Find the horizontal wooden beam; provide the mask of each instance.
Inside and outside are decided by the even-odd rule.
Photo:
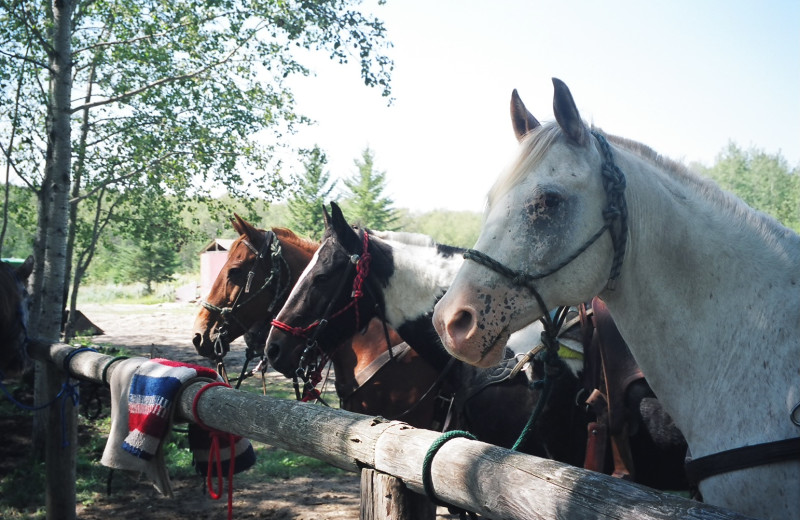
[[[457,437],[443,445],[431,464],[433,485],[439,500],[488,517],[524,520],[546,518],[638,520],[697,519],[731,520],[748,518],[736,513],[558,462],[523,454],[477,441]],[[424,456],[441,433],[411,427],[402,422],[385,420],[316,405],[258,395],[223,387],[215,387],[203,392],[197,403],[198,418],[207,426],[322,460],[342,469],[356,471],[366,467],[399,478],[413,491],[423,494],[422,469]],[[111,356],[83,351],[72,358],[68,370],[77,377],[100,382],[102,373]],[[179,399],[177,418],[193,422],[192,401],[205,383],[197,382],[187,385]],[[39,358],[46,357],[61,366],[62,361],[73,348],[65,345],[53,345],[34,355]],[[108,369],[108,380],[113,376],[113,363]]]

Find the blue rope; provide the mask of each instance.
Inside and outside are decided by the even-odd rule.
[[[54,404],[59,400],[63,398],[61,405],[62,443],[62,447],[69,447],[69,441],[65,423],[66,415],[66,404],[70,399],[74,407],[78,406],[80,401],[79,382],[70,383],[70,376],[69,365],[72,359],[76,354],[87,351],[98,352],[94,349],[89,347],[82,347],[71,351],[65,357],[62,363],[62,367],[67,376],[66,380],[62,384],[61,388],[55,397],[47,403],[37,406],[30,406],[23,403],[14,398],[12,394],[3,382],[4,378],[4,374],[0,371],[0,390],[11,403],[23,410],[33,412],[44,409]]]
[[[34,412],[46,408],[52,405],[64,395],[66,382],[62,387],[58,394],[49,402],[39,406],[30,406],[15,399],[10,391],[3,382],[4,374],[0,373],[0,390],[11,403],[22,410]]]

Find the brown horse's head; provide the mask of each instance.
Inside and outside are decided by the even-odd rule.
[[[33,257],[29,256],[21,266],[14,268],[4,261],[0,265],[0,370],[1,374],[21,372],[28,367],[28,359],[26,347],[28,337],[27,332],[29,297],[27,290],[27,281],[33,269]]]
[[[198,353],[209,358],[220,358],[228,351],[230,342],[244,334],[253,338],[248,344],[252,347],[265,340],[273,314],[279,310],[294,283],[312,256],[317,244],[301,239],[287,229],[277,228],[268,231],[257,229],[236,214],[232,225],[240,235],[233,243],[229,251],[227,260],[218,275],[196,318],[193,330],[193,343]]]

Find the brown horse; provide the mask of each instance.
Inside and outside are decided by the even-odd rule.
[[[230,342],[244,334],[249,350],[262,351],[271,320],[282,305],[289,291],[311,259],[319,244],[301,238],[286,228],[258,229],[236,215],[231,224],[240,235],[232,244],[227,259],[195,320],[193,342],[199,354],[212,359],[221,359],[229,349]],[[400,340],[393,330],[384,328],[379,320],[373,320],[362,333],[341,344],[329,357],[334,369],[337,393],[342,409],[369,415],[380,415],[392,419],[398,418],[414,426],[426,428],[434,427],[434,412],[438,394],[437,373],[430,364]],[[387,342],[393,347],[387,350]]]
[[[28,339],[27,331],[28,311],[28,293],[26,288],[27,280],[33,270],[33,257],[29,256],[21,266],[15,268],[6,262],[0,262],[0,381],[6,372],[21,372],[27,367],[28,361],[26,346]]]

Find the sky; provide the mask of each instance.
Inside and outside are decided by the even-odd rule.
[[[438,209],[483,211],[487,191],[512,158],[517,147],[508,113],[511,91],[516,88],[529,110],[542,122],[552,120],[552,76],[568,84],[583,119],[609,133],[640,141],[663,155],[687,164],[698,162],[710,167],[731,141],[745,149],[754,148],[786,158],[790,167],[800,166],[800,3],[796,0],[643,0],[633,1],[551,0],[389,0],[382,6],[370,0],[360,6],[383,20],[393,46],[387,53],[394,61],[391,106],[378,90],[365,87],[355,66],[341,66],[321,57],[310,64],[316,76],[291,80],[299,111],[317,122],[291,138],[292,144],[306,148],[318,144],[326,153],[332,178],[351,177],[357,170],[354,162],[367,146],[374,152],[376,169],[387,173],[386,193],[398,207],[423,212]]]

